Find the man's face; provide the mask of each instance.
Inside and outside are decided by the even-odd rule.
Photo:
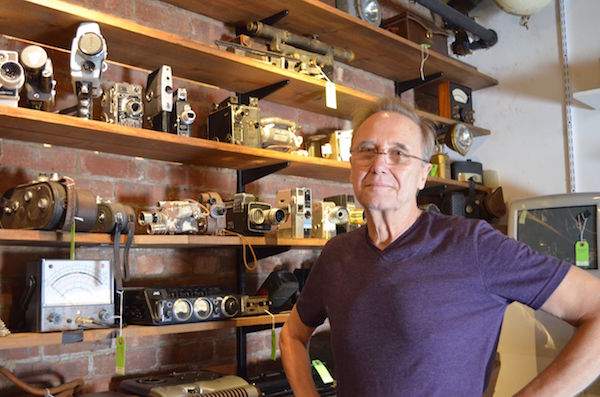
[[[355,195],[358,201],[368,210],[397,210],[416,205],[416,193],[425,186],[428,173],[431,165],[414,158],[405,158],[401,164],[392,164],[386,155],[378,154],[370,161],[358,161],[357,151],[367,149],[374,150],[378,152],[400,151],[405,154],[423,158],[422,140],[418,125],[408,118],[398,113],[392,112],[377,112],[365,120],[355,133],[353,147],[354,155],[350,158],[351,168],[351,179]]]

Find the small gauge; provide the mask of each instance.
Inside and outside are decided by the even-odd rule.
[[[194,303],[194,311],[200,320],[204,320],[208,319],[212,313],[212,304],[209,299],[205,297],[201,297],[196,299]]]
[[[232,317],[239,313],[240,308],[240,304],[237,298],[233,296],[228,296],[224,297],[221,303],[221,312],[227,317]]]
[[[452,90],[452,96],[455,101],[459,103],[466,104],[468,103],[469,99],[469,94],[462,89],[457,87]]]
[[[173,305],[173,309],[174,315],[178,321],[185,321],[189,320],[192,315],[192,305],[188,300],[184,299],[177,299]]]

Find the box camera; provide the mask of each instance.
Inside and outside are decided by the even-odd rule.
[[[177,135],[184,136],[191,136],[191,124],[195,121],[196,115],[187,99],[187,90],[184,88],[179,88],[173,95],[173,109],[170,114],[170,132]]]
[[[277,192],[276,196],[277,202],[279,207],[288,209],[288,216],[285,222],[281,223],[278,228],[278,235],[282,237],[302,238],[306,238],[310,237],[312,226],[312,197],[311,188],[301,187],[299,188],[285,189]]]
[[[232,96],[215,106],[215,110],[208,115],[208,138],[213,140],[247,146],[261,148],[262,144],[260,122],[260,111],[258,107],[258,99],[254,97],[250,97],[248,105],[240,104],[237,97]]]
[[[142,128],[143,118],[142,86],[138,85],[125,83],[115,83],[108,91],[104,92],[101,103],[102,105],[102,117],[104,121],[115,124],[139,128]]]
[[[25,76],[23,68],[18,62],[18,53],[14,51],[8,51],[0,50],[0,105],[15,107],[18,107],[19,96],[19,92],[25,81]]]
[[[226,227],[226,209],[220,195],[215,192],[201,193],[199,200],[208,210],[208,215],[199,221],[199,232],[202,234],[207,234],[216,235],[221,233]]]
[[[326,158],[341,161],[349,161],[350,155],[350,149],[352,140],[353,130],[336,130],[329,133],[313,135],[307,139],[307,149],[310,156]]]
[[[164,65],[149,74],[146,87],[146,102],[145,111],[147,119],[149,120],[154,130],[165,132],[169,132],[169,119],[170,113],[173,109],[173,94],[172,71],[170,66]]]
[[[105,61],[107,54],[107,48],[106,43],[102,35],[98,24],[91,22],[84,22],[79,25],[76,35],[72,42],[70,62],[71,76],[75,93],[78,99],[78,117],[92,119],[92,97],[98,97],[102,94],[101,81],[101,76],[108,66]]]
[[[55,90],[56,82],[53,77],[53,68],[52,63],[44,49],[38,46],[31,45],[23,49],[20,56],[25,73],[26,78],[25,85],[25,89],[27,97],[27,106],[34,109],[40,110],[49,111],[54,102],[56,92]]]
[[[243,193],[236,193],[233,200],[227,212],[227,228],[242,234],[251,236],[261,235],[271,231],[272,225],[277,225],[286,219],[286,212],[280,208],[273,208],[270,204],[258,201],[254,195]]]
[[[313,214],[313,226],[311,235],[315,238],[329,239],[336,235],[336,226],[339,225],[343,226],[349,223],[349,213],[347,208],[342,206],[336,206],[335,202],[323,201],[315,201],[312,206]]]
[[[343,194],[339,195],[327,197],[323,200],[334,202],[337,206],[344,207],[348,210],[349,220],[346,224],[341,223],[336,224],[336,234],[348,232],[356,229],[365,224],[365,220],[364,209],[356,207],[354,196],[350,194]]]

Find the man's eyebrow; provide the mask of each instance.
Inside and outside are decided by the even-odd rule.
[[[408,151],[408,147],[403,143],[399,142],[393,142],[388,145],[389,148],[400,149],[404,151]],[[375,146],[375,142],[371,140],[364,140],[366,141],[361,141],[358,145],[358,147],[363,147],[368,145],[372,145]]]

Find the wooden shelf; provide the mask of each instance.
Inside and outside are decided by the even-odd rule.
[[[246,326],[263,325],[268,325],[272,323],[272,316],[264,315],[256,316],[239,317],[227,320],[159,326],[139,326],[133,325],[122,328],[124,337],[135,337],[186,333]],[[0,350],[32,347],[44,345],[51,345],[62,344],[62,332],[39,333],[25,332],[23,333],[14,333],[5,337],[0,337]],[[104,329],[90,329],[83,332],[84,337],[82,342],[89,342],[110,339],[117,337],[118,329],[112,328],[106,328]],[[286,321],[289,315],[288,313],[275,314],[275,323],[282,323]]]
[[[269,1],[259,0],[165,0],[179,7],[234,25],[242,26],[248,21],[260,19],[273,15],[285,9],[289,10],[289,15],[282,19],[276,26],[299,34],[310,36],[317,34],[320,40],[329,44],[346,48],[355,52],[355,60],[349,64],[396,81],[403,81],[418,78],[421,58],[421,50],[420,45],[380,28],[376,27],[318,0],[273,0]],[[430,56],[425,65],[425,74],[443,72],[445,78],[467,86],[475,90],[498,84],[497,80],[480,72],[476,68],[444,55],[431,51]]]
[[[109,60],[150,70],[164,64],[171,65],[175,76],[213,85],[236,92],[245,92],[279,82],[286,79],[290,81],[288,85],[267,97],[269,101],[314,112],[347,119],[351,118],[356,108],[375,102],[378,97],[347,87],[337,85],[337,110],[325,107],[325,81],[281,69],[250,58],[241,56],[166,32],[59,0],[48,1],[40,0],[5,0],[0,3],[0,33],[68,50],[80,22],[97,21],[107,42]],[[433,121],[452,124],[457,122],[421,111],[422,116]],[[490,132],[480,128],[480,134],[485,135]]]
[[[139,248],[184,248],[230,246],[239,246],[243,243],[239,237],[233,236],[189,235],[135,235],[132,246]],[[70,233],[66,232],[11,229],[0,229],[0,245],[50,246],[67,247],[70,243]],[[245,237],[253,247],[274,246],[288,246],[300,248],[322,248],[327,240],[314,238],[299,239],[287,238],[280,238],[275,234],[270,234],[263,237]],[[107,246],[112,245],[112,236],[105,233],[76,233],[75,244],[79,246]],[[121,244],[125,244],[126,236],[121,236]]]

